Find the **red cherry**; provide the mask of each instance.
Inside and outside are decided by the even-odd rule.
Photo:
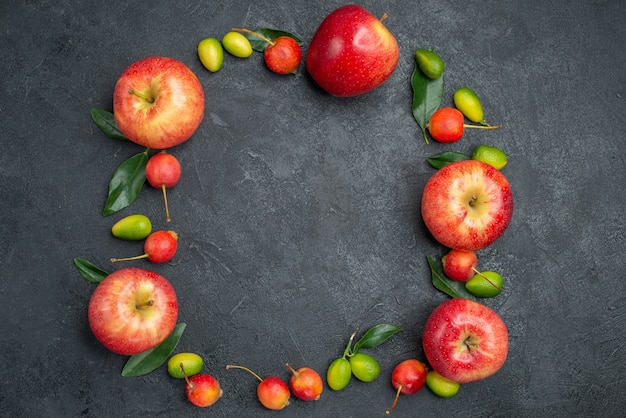
[[[296,370],[292,368],[288,363],[286,365],[292,373],[289,383],[290,388],[292,393],[298,398],[305,401],[313,401],[319,399],[323,390],[323,382],[318,372],[308,367],[303,367]]]
[[[213,405],[222,396],[223,392],[216,378],[206,374],[197,374],[189,378],[185,376],[186,380],[186,395],[189,401],[193,404],[200,407],[207,407]]]
[[[138,256],[122,258],[111,258],[111,262],[127,261],[145,258],[154,263],[162,263],[171,260],[177,252],[178,237],[177,233],[173,231],[166,231],[162,230],[151,233],[146,239],[144,243],[144,254]]]
[[[455,142],[463,136],[464,130],[464,115],[457,109],[449,107],[445,107],[439,109],[433,113],[427,125],[431,136],[439,142],[446,143],[450,143]]]
[[[393,371],[391,379],[393,388],[397,389],[395,398],[391,406],[385,413],[389,415],[397,403],[400,394],[409,395],[415,394],[425,385],[428,368],[424,363],[414,359],[410,359],[397,364]]]
[[[150,157],[145,169],[146,179],[152,187],[162,189],[166,213],[166,221],[170,223],[171,219],[169,213],[167,198],[166,189],[174,187],[179,181],[181,174],[181,169],[179,161],[171,154],[162,151]]]
[[[472,278],[476,273],[477,259],[476,253],[472,251],[456,250],[452,249],[449,253],[442,257],[442,263],[444,272],[450,279],[462,282],[466,282]]]
[[[268,409],[273,410],[280,410],[289,405],[290,391],[286,383],[281,379],[275,376],[271,376],[264,379],[246,367],[235,365],[227,365],[226,368],[228,370],[232,368],[242,369],[248,372],[258,379],[260,382],[257,388],[257,396],[262,405]]]
[[[280,36],[269,43],[269,44],[264,51],[264,59],[266,64],[270,70],[278,74],[295,74],[301,62],[302,54],[300,46],[295,39],[289,36]]]

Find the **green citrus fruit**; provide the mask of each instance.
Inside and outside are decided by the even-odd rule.
[[[364,353],[357,353],[350,357],[349,360],[352,372],[355,377],[364,382],[370,382],[376,379],[380,373],[380,366],[376,359],[369,355]]]
[[[239,58],[246,58],[252,55],[253,51],[252,47],[248,39],[242,34],[238,32],[232,31],[224,35],[222,42],[224,49],[232,55]]]
[[[178,353],[170,358],[167,365],[169,374],[175,378],[184,378],[183,369],[188,378],[199,373],[203,367],[203,361],[201,357],[194,353]]]
[[[341,357],[334,360],[330,365],[327,371],[327,383],[330,388],[337,391],[342,389],[346,387],[349,382],[351,378],[351,366],[349,361],[345,357]]]
[[[457,394],[460,388],[460,384],[452,381],[442,376],[438,373],[433,370],[427,373],[426,380],[426,385],[435,395],[446,398],[449,398]]]
[[[492,271],[484,271],[477,274],[465,284],[467,290],[473,295],[478,297],[487,298],[496,296],[501,293],[503,280],[501,275]]]
[[[429,49],[417,49],[415,53],[416,59],[417,64],[419,68],[428,78],[433,79],[437,79],[443,74],[445,66],[443,61],[433,50]]]
[[[145,238],[151,233],[152,229],[151,221],[147,216],[140,214],[133,214],[121,219],[112,226],[112,233],[115,237],[127,240],[133,240],[131,241],[141,240]]]
[[[507,156],[505,152],[495,147],[491,146],[484,145],[480,145],[475,148],[471,156],[472,159],[484,162],[490,165],[499,170],[503,168],[507,163]]]
[[[199,59],[205,68],[212,72],[216,72],[220,70],[223,64],[224,54],[221,43],[215,38],[208,38],[201,40],[197,47]]]
[[[477,123],[484,123],[484,114],[481,102],[473,90],[467,87],[457,89],[452,97],[456,108],[461,111],[466,118],[471,121]]]

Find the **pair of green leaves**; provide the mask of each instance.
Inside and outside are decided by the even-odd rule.
[[[150,373],[162,365],[172,353],[178,344],[186,327],[186,323],[178,323],[168,337],[158,346],[144,352],[130,356],[121,373],[125,377],[141,376]],[[95,284],[99,284],[110,273],[83,258],[74,258],[74,263],[80,274],[88,281]]]
[[[427,255],[427,259],[431,272],[431,278],[433,286],[437,289],[445,293],[453,298],[463,298],[472,300],[476,300],[472,294],[468,292],[465,286],[465,283],[452,280],[444,273],[442,262],[438,259]]]
[[[352,334],[344,351],[343,357],[351,356],[359,352],[360,349],[368,349],[376,347],[383,343],[393,335],[403,330],[400,327],[388,324],[378,324],[369,329],[360,339],[353,344],[353,342],[356,332]]]
[[[146,179],[145,174],[145,168],[149,159],[148,154],[148,148],[143,152],[135,155],[121,163],[115,171],[109,183],[107,200],[102,213],[104,217],[115,213],[131,205],[138,197]],[[116,123],[112,113],[102,109],[94,108],[90,110],[92,119],[97,126],[107,137],[118,140],[129,141],[127,137],[123,135]]]
[[[271,40],[273,40],[281,36],[288,36],[292,38],[297,42],[299,46],[302,46],[304,43],[299,37],[293,34],[286,31],[267,28],[258,28],[253,31]],[[249,41],[252,47],[252,49],[258,52],[264,52],[268,44],[265,40],[261,39],[253,34],[249,33],[242,33]]]
[[[422,131],[426,144],[429,143],[427,132],[427,126],[431,116],[440,106],[443,100],[444,86],[444,77],[443,75],[435,79],[431,79],[424,74],[419,68],[416,61],[415,66],[411,79],[411,84],[413,91],[412,112],[415,119]]]

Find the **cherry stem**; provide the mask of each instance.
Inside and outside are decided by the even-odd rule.
[[[501,123],[500,125],[480,125],[464,124],[463,127],[465,128],[480,129],[493,130],[501,128],[502,127]]]
[[[191,385],[191,382],[190,382],[184,368],[184,366],[182,362],[179,364],[182,371],[187,384],[187,385]]]
[[[236,365],[227,365],[226,368],[226,370],[233,369],[231,368],[241,369],[247,371],[254,376],[260,381],[262,382],[263,380],[262,378],[251,370],[245,367]]]
[[[168,203],[167,198],[166,185],[164,184],[162,184],[162,189],[164,201],[165,208],[166,214],[166,222],[171,222],[171,216],[170,218]]]
[[[276,43],[261,34],[258,33],[248,29],[242,28],[232,28],[233,31],[247,33],[255,36],[261,39],[269,44],[269,45],[274,46],[275,44]]]
[[[123,261],[129,261],[141,259],[146,258],[149,256],[147,253],[144,254],[132,257],[122,258],[111,258],[110,261],[111,262],[113,263]]]
[[[289,365],[291,364],[286,363],[286,367],[296,376],[300,375],[299,374],[298,371],[293,368],[293,367]]]
[[[142,99],[150,103],[154,103],[154,98],[136,90],[131,88],[129,91],[129,94],[133,94]]]
[[[391,406],[386,410],[386,413],[388,416],[395,407],[399,398],[399,396],[403,387],[403,385],[399,385],[393,402]]]
[[[475,268],[473,267],[472,269],[475,273],[479,275],[483,278],[494,287],[499,290],[502,290],[502,288],[494,283],[482,273]]]

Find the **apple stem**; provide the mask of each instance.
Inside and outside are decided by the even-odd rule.
[[[245,367],[236,365],[227,365],[226,368],[226,370],[233,369],[231,368],[241,369],[247,371],[254,376],[260,381],[262,382],[263,380],[262,378],[251,370]]]
[[[149,256],[147,253],[138,256],[123,258],[111,258],[110,261],[111,262],[113,263],[123,261],[129,261],[141,259],[146,258]]]
[[[130,94],[133,94],[142,99],[150,103],[154,103],[154,98],[136,90],[131,88],[129,91]]]
[[[502,290],[502,288],[494,283],[488,278],[483,274],[475,268],[472,268],[475,273],[479,275],[483,278],[494,287],[499,290]]]
[[[482,129],[493,130],[501,128],[502,127],[501,123],[500,125],[483,125],[485,124],[480,125],[464,124],[463,127],[465,128]]]
[[[154,300],[149,300],[149,301],[142,303],[136,305],[136,309],[141,309],[145,307],[149,307],[154,305]]]
[[[383,14],[379,20],[381,23],[385,21],[388,17],[387,13],[383,13]]]
[[[399,398],[399,396],[403,387],[403,385],[399,385],[393,402],[391,406],[386,410],[386,413],[388,416],[395,407]]]
[[[162,184],[162,189],[164,201],[165,208],[166,214],[166,222],[171,222],[171,218],[170,216],[167,198],[166,185],[164,184]]]
[[[468,204],[472,207],[474,206],[478,199],[477,195],[473,194],[471,199]]]
[[[247,33],[255,36],[261,39],[269,44],[269,45],[274,46],[275,44],[274,42],[261,34],[258,33],[248,29],[242,28],[232,28],[233,31]]]

